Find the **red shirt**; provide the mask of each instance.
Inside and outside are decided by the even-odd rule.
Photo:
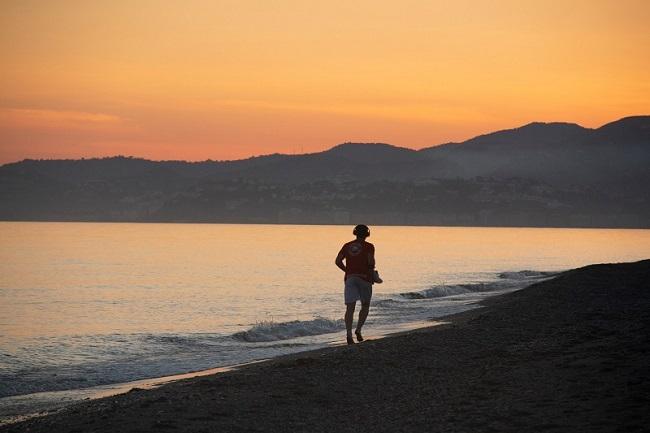
[[[345,278],[352,275],[360,277],[369,282],[373,282],[372,270],[369,261],[369,255],[374,258],[374,245],[365,241],[354,240],[343,245],[343,246],[339,254],[344,256],[346,269]]]

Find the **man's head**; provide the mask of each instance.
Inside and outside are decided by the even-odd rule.
[[[357,238],[361,238],[364,239],[370,236],[370,232],[368,226],[361,224],[358,225],[354,227],[353,233]]]

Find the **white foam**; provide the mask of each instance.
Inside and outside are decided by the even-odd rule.
[[[533,279],[547,278],[556,274],[552,272],[546,272],[530,270],[521,270],[523,271],[503,272],[497,275],[499,278],[504,279],[520,280]]]
[[[258,323],[249,330],[237,333],[233,335],[234,338],[246,342],[264,342],[282,340],[306,336],[310,336],[337,332],[344,329],[344,323],[342,319],[336,320],[331,320],[326,318],[319,317],[308,321],[296,321],[282,322],[266,321]]]
[[[514,290],[523,288],[530,284],[549,278],[557,273],[528,270],[517,271],[503,272],[497,275],[499,280],[490,282],[465,284],[445,285],[438,285],[419,291],[401,293],[400,296],[407,299],[422,299],[439,298],[451,296],[476,293],[493,292],[504,290]]]
[[[494,291],[502,288],[502,285],[497,283],[491,284],[486,284],[481,283],[477,284],[444,285],[434,286],[430,288],[419,291],[402,293],[399,295],[407,299],[423,299],[436,298],[473,293]]]

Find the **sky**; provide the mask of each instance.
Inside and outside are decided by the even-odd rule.
[[[383,142],[417,149],[537,121],[568,121],[592,128],[629,115],[650,114],[650,2],[645,0],[447,1],[426,0],[374,1],[240,0],[106,0],[0,0],[0,164],[30,158],[72,158],[126,155],[158,160],[238,159],[260,154],[317,152],[346,141]]]

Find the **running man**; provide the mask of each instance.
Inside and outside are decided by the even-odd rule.
[[[352,230],[357,239],[343,245],[335,260],[336,265],[345,272],[345,286],[344,295],[346,307],[345,322],[347,333],[347,344],[355,344],[352,335],[352,325],[356,301],[361,300],[361,307],[355,332],[358,342],[363,341],[361,330],[368,315],[372,291],[375,264],[374,251],[374,245],[364,240],[371,235],[369,229],[366,225],[358,225]]]

